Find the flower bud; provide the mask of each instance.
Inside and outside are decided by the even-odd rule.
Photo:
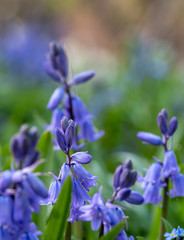
[[[166,121],[164,117],[160,112],[157,117],[157,123],[160,130],[162,134],[166,134],[167,132],[167,125]]]
[[[59,87],[55,89],[51,96],[48,104],[47,107],[48,110],[54,110],[61,102],[63,98],[65,92],[63,88]]]
[[[131,189],[127,188],[124,188],[120,190],[117,195],[115,199],[115,200],[119,201],[123,201],[124,200],[128,197],[129,197],[131,193]]]
[[[56,128],[56,133],[55,131],[56,137],[57,142],[61,149],[64,153],[67,153],[67,149],[64,137],[64,133],[58,128]]]
[[[124,200],[127,201],[127,202],[135,205],[139,205],[143,204],[144,200],[143,196],[136,192],[132,191],[130,195],[131,196],[129,196]]]
[[[84,71],[86,72],[82,72],[76,75],[69,81],[69,85],[79,84],[84,83],[91,79],[93,76],[94,78],[95,72],[93,71]]]
[[[174,134],[177,128],[178,124],[178,119],[175,117],[173,117],[170,121],[168,129],[168,135],[171,136]]]
[[[161,145],[163,144],[162,139],[158,136],[154,134],[147,132],[143,132],[141,131],[137,133],[137,137],[144,142],[149,144],[156,145],[156,146]]]

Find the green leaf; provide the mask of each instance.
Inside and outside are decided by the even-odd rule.
[[[51,172],[53,172],[53,167],[55,162],[53,160],[53,146],[50,132],[46,131],[41,135],[37,148],[41,153],[41,158],[44,158],[44,163],[38,166],[36,170],[38,172],[46,173],[50,171]],[[44,207],[46,206],[41,206],[39,214],[33,213],[33,220],[40,230],[42,231],[45,229],[46,221],[48,215],[47,212],[48,208]],[[47,187],[50,185],[50,180],[51,182],[52,177],[48,175],[49,176],[40,176],[40,179],[44,182]]]
[[[174,228],[169,222],[169,221],[164,218],[161,218],[164,223],[166,231],[168,232],[172,232],[173,228]]]
[[[114,238],[118,235],[124,224],[124,222],[121,222],[121,223],[117,225],[110,231],[105,235],[100,238],[100,240],[111,240],[116,239]]]
[[[40,152],[41,150],[41,152],[43,156],[41,157],[45,157],[47,155],[51,142],[51,135],[49,131],[46,131],[41,135],[37,148]]]
[[[71,193],[72,189],[71,182],[71,177],[68,177],[64,184],[63,185],[57,201],[54,206],[47,222],[46,228],[43,234],[43,240],[47,240],[50,239],[55,240],[59,240],[63,239],[65,231],[67,220],[67,219],[69,215],[69,211],[71,199]]]

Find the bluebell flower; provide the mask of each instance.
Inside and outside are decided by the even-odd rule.
[[[142,188],[145,189],[148,183],[157,184],[155,185],[160,185],[161,178],[161,174],[162,166],[161,164],[156,162],[156,163],[151,164],[144,178],[143,179]]]
[[[172,178],[171,179],[173,187],[171,190],[171,197],[180,197],[184,196],[184,187],[183,189],[184,183],[184,176],[183,174],[179,174],[175,176],[170,177]]]
[[[80,220],[80,217],[82,213],[80,210],[80,207],[76,207],[75,205],[71,203],[70,208],[70,213],[69,217],[67,221],[71,222],[72,223],[76,221]]]
[[[72,166],[74,175],[78,176],[77,177],[77,178],[82,185],[86,190],[87,191],[89,191],[89,188],[93,187],[91,186],[96,186],[98,185],[95,180],[96,179],[99,177],[95,176],[94,176],[89,173],[82,165],[77,163],[73,163]]]
[[[162,172],[164,177],[166,178],[170,177],[175,176],[179,173],[180,169],[177,164],[177,160],[175,155],[173,151],[169,150],[165,152],[165,154],[163,166],[163,172]]]
[[[55,134],[55,129],[57,128],[61,128],[61,119],[62,119],[64,115],[62,111],[59,109],[55,109],[52,113],[51,123],[50,124],[45,126],[45,130],[49,131],[53,134]]]
[[[109,216],[108,216],[106,211],[106,207],[102,198],[102,189],[100,189],[98,193],[94,194],[94,195],[91,200],[89,205],[85,205],[81,207],[80,206],[80,211],[83,212],[80,216],[80,219],[84,221],[91,221],[91,227],[93,231],[97,231],[100,227],[102,222],[107,220],[110,221]]]
[[[158,205],[162,199],[162,197],[160,193],[161,189],[157,184],[148,183],[146,187],[143,195],[144,199],[144,203],[158,204],[156,205]]]
[[[86,201],[89,201],[91,199],[89,195],[87,194],[82,185],[77,179],[73,178],[72,179],[72,205],[77,208],[78,208],[84,205]]]
[[[166,240],[170,240],[176,238],[178,235],[178,231],[174,228],[171,233],[166,232],[164,235],[165,238],[166,236]]]
[[[85,144],[79,144],[79,140],[95,141],[100,138],[104,135],[104,131],[96,132],[91,119],[92,115],[88,113],[86,108],[82,101],[79,97],[73,95],[70,88],[74,85],[80,84],[85,82],[91,79],[95,75],[94,71],[86,71],[73,76],[67,82],[68,72],[68,60],[67,56],[63,47],[53,43],[50,46],[50,51],[47,57],[47,60],[44,66],[47,73],[56,81],[64,86],[57,88],[52,95],[47,106],[48,110],[54,110],[63,101],[63,110],[64,114],[67,118],[72,119],[77,123],[79,128],[78,133],[73,140],[73,144],[72,149],[79,151]],[[53,131],[52,125],[47,128],[49,131]],[[54,140],[54,149],[58,149],[56,143]]]

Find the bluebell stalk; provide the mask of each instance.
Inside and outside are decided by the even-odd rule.
[[[11,145],[12,153],[15,161],[11,170],[7,170],[0,173],[0,236],[0,240],[16,240],[18,239],[23,240],[28,239],[33,240],[38,240],[37,236],[41,234],[41,232],[37,230],[37,228],[35,224],[31,222],[31,216],[33,211],[38,213],[40,208],[40,202],[48,197],[48,192],[45,186],[39,178],[32,171],[43,161],[39,160],[38,161],[39,153],[35,148],[37,144],[38,140],[38,136],[36,128],[29,128],[28,126],[24,125],[20,130],[19,134],[13,137]]]
[[[90,204],[82,206],[79,210],[83,213],[78,218],[84,221],[91,221],[91,226],[92,230],[97,231],[100,227],[100,236],[107,233],[109,231],[116,225],[121,222],[127,219],[120,205],[114,204],[115,199],[117,201],[126,202],[137,205],[141,205],[144,201],[143,197],[138,193],[131,190],[131,188],[135,183],[137,179],[137,172],[133,170],[133,166],[131,160],[127,160],[115,170],[113,185],[114,192],[112,198],[105,203],[102,197],[102,188],[100,188],[98,193],[95,194],[89,202]],[[122,229],[119,234],[116,238],[116,240],[133,240],[133,237],[128,238],[124,230]]]
[[[166,219],[167,217],[168,196],[171,197],[179,197],[184,196],[184,191],[182,191],[182,187],[184,184],[184,175],[180,173],[180,168],[178,167],[177,160],[175,154],[172,149],[173,141],[173,136],[177,129],[178,121],[176,117],[172,117],[168,124],[168,114],[166,110],[162,108],[162,111],[158,114],[157,119],[157,123],[160,131],[162,135],[162,139],[160,136],[150,133],[146,132],[138,132],[137,137],[145,143],[157,146],[162,146],[164,149],[164,161],[162,162],[155,157],[156,162],[151,165],[148,170],[145,177],[141,180],[143,181],[142,186],[144,190],[144,195],[145,203],[157,204],[158,206],[161,200],[163,204],[162,217]],[[160,235],[160,240],[163,239],[164,229],[164,225],[161,220]],[[169,181],[173,182],[172,183],[173,187],[169,193]],[[163,198],[162,199],[161,192],[162,187],[164,190]],[[167,145],[170,140],[170,146]]]
[[[84,205],[87,201],[91,199],[87,193],[92,186],[97,186],[95,179],[99,178],[91,175],[81,164],[88,164],[92,159],[91,155],[86,152],[77,152],[73,154],[70,154],[70,150],[75,140],[76,128],[76,124],[73,120],[69,120],[64,116],[61,121],[61,128],[56,128],[55,132],[56,136],[56,140],[60,148],[66,155],[66,162],[62,166],[58,177],[51,173],[54,179],[50,186],[49,191],[49,197],[41,203],[44,204],[54,204],[56,201],[63,184],[69,174],[72,176],[72,200],[70,210],[70,215],[68,221],[73,222],[79,220],[80,210],[79,208]]]
[[[69,74],[69,65],[67,56],[63,47],[53,43],[50,46],[50,51],[47,56],[47,60],[44,65],[46,71],[51,78],[61,85],[61,87],[56,88],[53,93],[51,97],[47,106],[47,109],[53,111],[51,123],[50,125],[46,126],[46,129],[50,131],[53,135],[56,127],[60,128],[60,124],[58,124],[63,116],[65,116],[69,119],[71,119],[77,123],[78,128],[77,133],[73,142],[72,149],[75,151],[79,151],[84,147],[84,143],[78,143],[82,140],[89,141],[95,141],[100,138],[104,135],[104,131],[96,132],[91,119],[92,119],[93,115],[89,114],[84,104],[80,98],[72,93],[71,90],[72,86],[84,83],[93,78],[95,74],[94,71],[88,71],[82,72],[74,76],[71,76],[67,81]],[[59,149],[57,142],[54,139],[54,149]]]

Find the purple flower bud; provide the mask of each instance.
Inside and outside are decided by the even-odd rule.
[[[162,109],[161,111],[161,115],[162,114],[164,118],[166,123],[168,122],[168,117],[169,119],[168,114],[168,113],[166,109]]]
[[[154,134],[147,132],[138,132],[137,135],[138,138],[144,142],[150,144],[154,145],[158,146],[156,145],[161,145],[163,144],[162,139],[158,136]]]
[[[58,143],[61,149],[64,153],[67,153],[67,149],[64,137],[64,133],[58,128],[56,128],[56,133],[55,131],[56,137],[57,143]]]
[[[27,156],[26,157],[24,161],[23,166],[24,168],[33,164],[34,163],[38,160],[40,154],[39,151],[34,151],[31,155],[31,153]]]
[[[128,197],[129,197],[131,193],[131,189],[127,188],[124,188],[120,190],[120,192],[119,190],[117,195],[115,199],[115,200],[119,201],[123,201],[124,200]]]
[[[64,133],[65,133],[66,130],[69,124],[68,118],[65,116],[63,116],[61,122],[61,127]]]
[[[43,198],[47,198],[48,196],[48,192],[45,186],[41,180],[33,174],[32,173],[28,173],[30,174],[27,174],[27,180],[30,185],[32,189],[35,193],[36,194],[41,197]]]
[[[144,200],[143,196],[136,192],[132,191],[131,194],[124,200],[127,201],[127,202],[135,205],[139,205],[143,204]]]
[[[86,72],[82,72],[74,76],[69,82],[69,84],[70,86],[76,84],[80,84],[85,82],[89,80],[93,77],[94,77],[95,73],[94,71],[84,71]]]
[[[114,190],[118,188],[120,184],[119,182],[121,173],[122,173],[123,169],[122,170],[122,165],[121,165],[117,167],[114,175],[113,186],[113,188]]]
[[[130,187],[134,185],[137,179],[137,172],[133,170],[134,171],[132,171],[128,169],[124,169],[120,176],[120,181],[119,179],[120,186],[121,188],[126,187],[126,188]]]
[[[45,61],[43,66],[47,74],[54,80],[59,83],[61,83],[62,82],[61,77],[60,77],[58,72],[54,70],[50,62],[49,61]]]
[[[123,167],[131,170],[133,169],[133,165],[131,160],[129,159],[128,159],[123,163]]]
[[[56,88],[51,96],[48,104],[47,107],[48,110],[54,110],[61,102],[63,98],[65,92],[63,88],[59,87],[57,88]]]
[[[55,43],[51,43],[50,46],[51,52],[50,57],[50,61],[52,65],[53,68],[57,70],[62,74],[64,78],[66,78],[68,74],[68,60],[65,52],[63,47],[61,46],[56,45]]]
[[[4,192],[10,185],[12,181],[12,172],[9,170],[7,170],[3,172],[0,176],[0,192]]]
[[[29,137],[31,144],[30,142],[32,149],[35,148],[38,142],[39,137],[38,136],[38,131],[36,127],[32,127],[29,131]]]
[[[78,163],[85,164],[89,163],[92,159],[92,156],[90,155],[86,152],[77,152],[73,154],[72,153],[71,158],[72,160]]]
[[[161,132],[161,133],[165,135],[167,132],[167,125],[166,121],[164,117],[160,112],[157,117],[157,123],[159,128]]]
[[[178,125],[178,121],[176,117],[173,117],[170,121],[168,129],[168,135],[171,136],[175,133],[176,130]]]
[[[69,148],[71,148],[73,141],[75,137],[75,135],[76,129],[75,124],[73,120],[70,120],[69,123],[69,125],[66,130],[64,135],[65,139],[66,146]]]
[[[175,155],[174,152],[169,150],[170,151],[166,151],[165,154],[163,166],[163,176],[166,178],[173,176],[176,176],[179,172],[180,169],[177,164],[177,160]]]

